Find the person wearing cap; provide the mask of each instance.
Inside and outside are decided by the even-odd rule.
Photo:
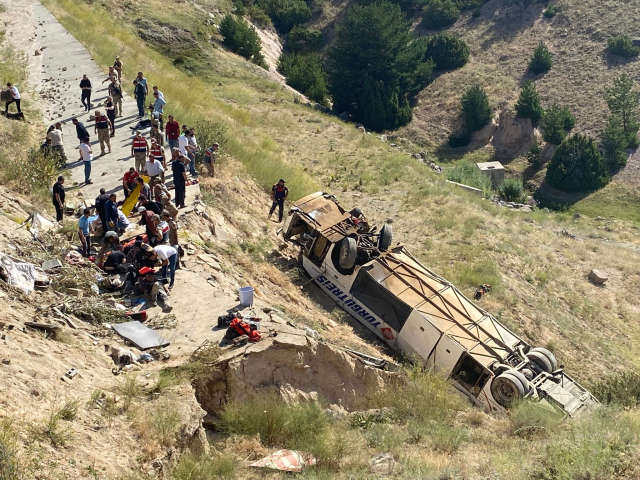
[[[152,308],[159,304],[162,309],[163,313],[169,313],[173,308],[168,301],[169,292],[165,289],[164,285],[157,280],[154,270],[149,268],[143,268],[139,270],[140,276],[139,286]]]
[[[215,176],[215,165],[217,157],[217,152],[219,148],[219,144],[215,141],[210,147],[206,149],[204,158],[204,162],[208,171],[210,172],[212,176]]]
[[[154,252],[152,247],[146,243],[143,243],[140,235],[140,240],[136,240],[134,244],[134,248],[136,249],[136,256],[135,263],[140,267],[149,267],[153,268],[157,262],[152,259]]]
[[[105,213],[105,220],[106,222],[105,227],[107,231],[117,231],[118,216],[117,201],[116,194],[112,192],[109,196],[109,200],[106,202],[104,207]]]
[[[98,262],[104,261],[104,256],[107,251],[112,251],[117,250],[120,243],[118,234],[115,231],[111,230],[104,233],[103,243],[102,247],[98,254]]]
[[[135,179],[136,183],[140,185],[141,187],[139,194],[148,198],[152,195],[151,194],[150,186],[144,180],[143,178],[139,176]]]
[[[130,167],[128,171],[123,175],[123,190],[125,194],[125,198],[128,198],[132,191],[136,185],[136,179],[139,178],[139,173],[134,167]]]
[[[102,114],[100,110],[95,110],[95,120],[94,133],[97,134],[100,145],[101,151],[101,155],[105,155],[105,144],[108,148],[110,154],[111,152],[110,137],[111,123],[107,116]]]
[[[178,122],[174,120],[173,116],[169,114],[168,121],[165,125],[165,132],[166,138],[170,151],[171,151],[178,146],[178,140],[180,133],[180,126]]]
[[[153,185],[158,177],[160,177],[161,181],[164,181],[164,169],[161,162],[156,161],[156,159],[153,154],[150,153],[146,162],[145,166],[145,170],[148,176],[151,178],[150,183]]]
[[[155,254],[151,259],[157,259],[161,261],[162,268],[160,273],[161,277],[166,279],[169,275],[170,283],[168,288],[172,289],[174,285],[176,265],[178,258],[178,252],[176,248],[168,245],[159,245],[154,247]]]
[[[121,80],[122,78],[123,62],[121,61],[119,56],[115,56],[115,61],[113,65],[114,70],[116,71],[118,76],[118,80]]]
[[[149,146],[147,141],[142,135],[139,130],[135,132],[135,135],[132,141],[131,150],[131,155],[134,159],[134,163],[135,169],[139,172],[144,172],[145,170],[146,162],[148,151]]]
[[[157,144],[161,147],[164,145],[164,138],[162,133],[159,129],[158,125],[154,123],[153,122],[149,133],[149,137],[151,141],[155,140]]]
[[[278,183],[273,185],[271,193],[272,204],[271,208],[269,212],[268,219],[270,219],[277,206],[279,209],[279,222],[282,222],[283,217],[284,205],[285,200],[289,193],[288,189],[285,185],[285,179],[280,179]]]
[[[92,87],[91,83],[86,74],[84,74],[81,81],[79,85],[81,89],[81,101],[87,112],[91,109],[91,103],[90,101],[91,97]]]

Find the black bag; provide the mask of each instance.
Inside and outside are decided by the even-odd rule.
[[[220,328],[229,327],[231,321],[235,319],[237,314],[233,313],[228,313],[227,315],[221,316],[218,317],[218,322],[217,326]]]

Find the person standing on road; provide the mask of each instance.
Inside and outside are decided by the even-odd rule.
[[[186,148],[187,156],[190,161],[189,167],[190,171],[192,177],[197,176],[197,171],[196,173],[195,166],[196,154],[199,150],[199,146],[197,145],[197,141],[195,135],[195,131],[192,127],[186,134],[188,144]]]
[[[76,128],[77,137],[80,143],[84,140],[84,139],[89,137],[89,134],[86,128],[83,124],[83,123],[79,121],[77,117],[73,117],[72,122]]]
[[[116,71],[118,76],[118,80],[121,81],[122,79],[123,62],[121,61],[119,56],[115,56],[115,61],[113,65],[114,70]]]
[[[131,155],[134,159],[134,164],[137,171],[142,173],[145,172],[146,162],[147,157],[149,148],[147,140],[142,136],[140,131],[136,131],[136,133],[133,139],[131,149]]]
[[[185,204],[185,195],[187,176],[184,162],[188,159],[181,154],[178,158],[172,162],[173,181],[175,188],[175,204],[177,208],[184,208]]]
[[[146,97],[148,94],[148,86],[147,79],[144,77],[143,72],[138,72],[138,74],[135,80],[144,87],[145,95]]]
[[[152,124],[149,134],[149,137],[152,142],[155,138],[155,140],[159,146],[163,146],[164,142],[164,140],[163,136],[158,127],[158,125],[154,124]]]
[[[133,83],[134,85],[134,96],[136,100],[138,109],[138,117],[145,117],[144,109],[146,97],[146,91],[143,84],[136,79]]]
[[[158,90],[158,87],[156,86],[154,86],[152,87],[154,96],[157,93],[159,97],[160,98],[164,100],[164,96],[162,92]]]
[[[180,133],[180,127],[178,122],[174,120],[174,116],[170,115],[168,117],[168,121],[165,126],[165,130],[166,138],[170,151],[171,151],[178,146],[178,140]]]
[[[158,139],[151,136],[151,144],[149,153],[155,158],[156,162],[160,162],[166,170],[166,161],[164,148],[162,146],[157,140]]]
[[[92,150],[91,146],[89,142],[89,137],[86,137],[80,145],[79,147],[80,159],[84,164],[85,184],[91,184],[93,183],[90,178],[91,172],[91,163],[93,159]]]
[[[98,110],[95,110],[95,122],[94,133],[97,134],[100,145],[101,151],[101,155],[105,155],[105,143],[108,148],[111,154],[110,135],[111,123],[109,119]]]
[[[78,221],[78,232],[82,245],[82,253],[83,257],[88,257],[90,252],[90,224],[89,220],[90,214],[90,208],[85,208],[82,215]]]
[[[269,212],[268,219],[270,219],[277,206],[279,209],[279,218],[278,222],[282,222],[283,217],[284,205],[285,200],[289,193],[288,189],[285,185],[285,180],[280,179],[278,183],[273,185],[271,194],[272,204],[271,208]]]
[[[13,99],[6,102],[5,109],[5,113],[8,113],[10,103],[15,103],[17,108],[18,113],[22,113],[21,110],[21,97],[19,92],[17,88],[11,83],[7,83],[7,90]]]
[[[99,216],[101,221],[102,229],[102,237],[104,238],[106,233],[106,229],[105,210],[104,208],[107,201],[109,201],[109,195],[107,195],[104,188],[101,188],[99,192],[100,194],[95,200],[94,205],[96,212]]]
[[[62,222],[63,218],[64,207],[65,201],[64,176],[59,176],[56,182],[53,186],[52,191],[52,202],[55,208],[56,212],[56,222]]]
[[[91,100],[92,87],[91,83],[86,74],[84,74],[79,86],[80,86],[81,90],[81,101],[87,112],[90,110],[91,106],[90,98]]]
[[[122,117],[122,94],[123,96],[122,88],[120,83],[114,74],[111,78],[111,82],[108,87],[108,92],[110,97],[111,97],[115,107],[115,117]]]
[[[134,167],[130,167],[130,168],[123,176],[123,189],[125,194],[125,198],[128,198],[131,193],[136,185],[136,180],[139,176],[138,171]]]
[[[160,129],[163,130],[164,127],[163,122],[163,109],[166,102],[163,98],[159,96],[159,92],[154,92],[154,101],[153,106],[154,110],[153,113],[153,117],[158,119],[160,125]]]
[[[117,202],[117,198],[115,193],[111,193],[109,196],[109,200],[105,203],[104,209],[105,215],[106,227],[105,227],[107,231],[117,231],[118,215]]]
[[[112,97],[108,96],[104,103],[105,108],[107,117],[108,117],[111,124],[110,133],[110,137],[115,137],[115,106]]]

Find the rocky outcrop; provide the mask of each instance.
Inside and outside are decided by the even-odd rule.
[[[494,133],[492,142],[498,157],[506,157],[513,158],[520,155],[531,147],[538,134],[530,119],[516,117],[514,112],[508,111],[504,111],[499,114],[498,126]]]
[[[257,343],[234,349],[222,356],[208,375],[195,382],[196,396],[201,406],[211,415],[218,417],[227,402],[242,401],[264,390],[276,390],[290,405],[306,400],[323,401],[336,411],[346,411],[365,410],[369,407],[373,394],[383,388],[385,384],[399,379],[397,374],[369,367],[346,352],[308,337],[300,330],[281,324],[277,336],[264,338]]]
[[[480,130],[477,131],[472,134],[472,139],[469,145],[469,149],[473,150],[481,148],[485,146],[490,143],[495,133],[498,128],[498,123],[495,119],[491,119],[491,121]]]

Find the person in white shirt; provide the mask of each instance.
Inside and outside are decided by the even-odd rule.
[[[86,137],[82,142],[79,147],[80,159],[84,164],[85,178],[85,184],[91,184],[93,183],[90,178],[91,170],[91,163],[93,159],[92,151],[91,146],[89,142],[89,137]]]
[[[117,212],[118,218],[117,227],[119,231],[122,231],[127,229],[127,228],[130,224],[130,222],[126,216],[122,211],[122,210],[118,208]]]
[[[182,155],[187,156],[187,148],[189,144],[189,140],[186,134],[186,132],[184,132],[179,136],[178,141],[178,149],[179,151]]]
[[[155,158],[151,153],[148,157],[145,168],[148,176],[150,176],[153,182],[159,175],[163,183],[164,181],[164,169],[161,163],[155,160]]]
[[[18,113],[21,113],[21,97],[17,87],[13,86],[12,83],[7,83],[7,91],[12,95],[12,100],[7,101],[5,107],[5,113],[8,113],[8,108],[11,103],[15,103],[17,108]]]
[[[189,168],[191,176],[193,177],[197,175],[195,168],[195,156],[199,149],[195,135],[195,131],[192,127],[185,135],[188,141],[187,152],[187,156],[190,161]]]
[[[172,289],[174,285],[176,264],[178,259],[178,251],[174,247],[167,245],[158,245],[153,248],[154,252],[151,257],[152,260],[161,260],[162,268],[160,273],[163,278],[167,278],[167,272],[170,276],[170,283],[168,288]]]
[[[164,100],[164,96],[162,92],[158,90],[158,88],[157,86],[153,86],[152,89],[154,94],[157,93],[160,99]]]

